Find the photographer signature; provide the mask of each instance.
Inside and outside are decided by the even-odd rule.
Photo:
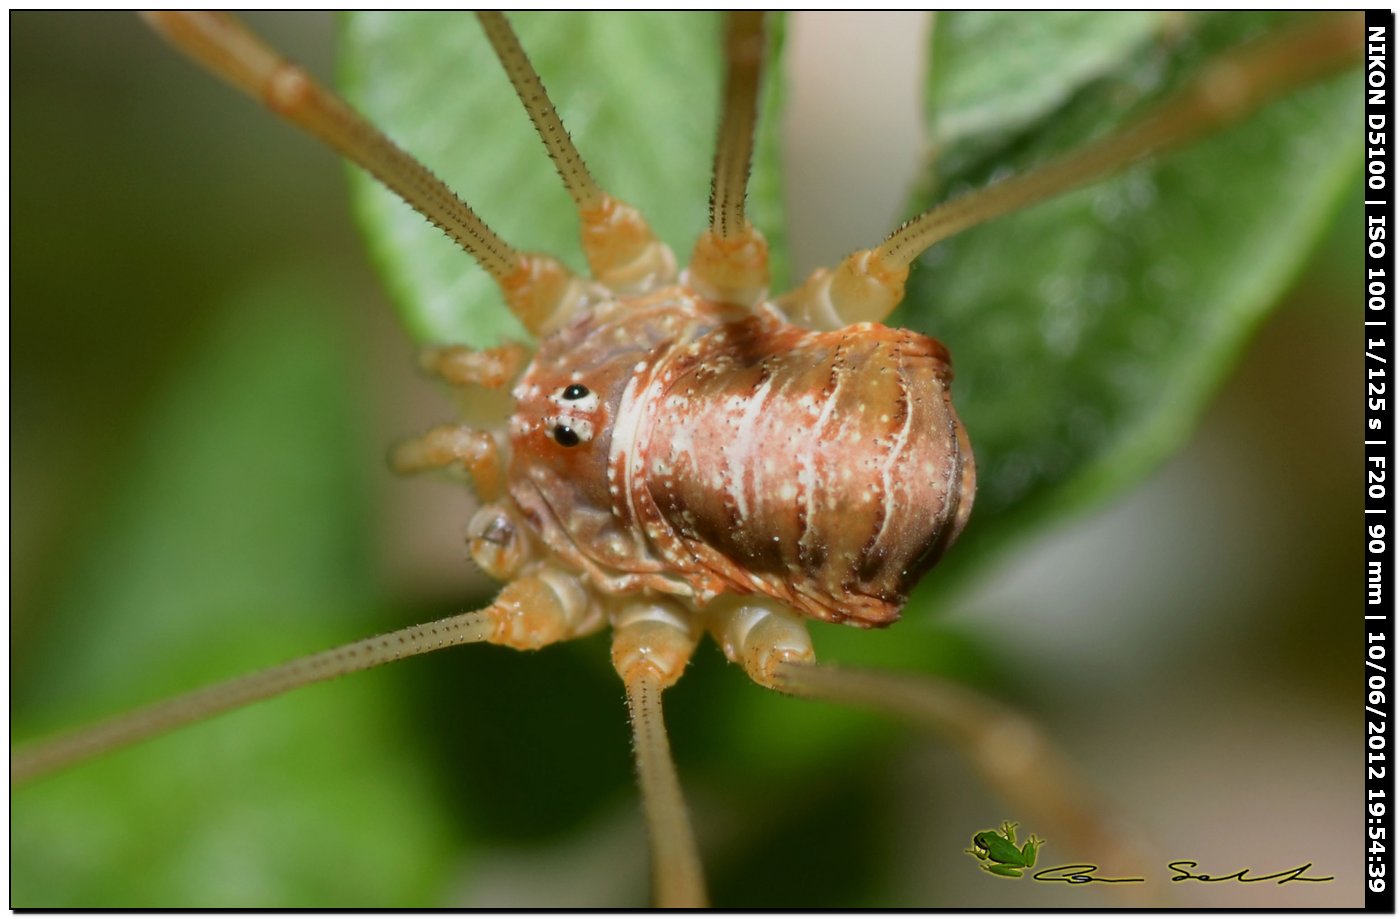
[[[982,870],[1003,878],[1019,878],[1034,867],[1040,850],[1046,842],[1032,834],[1024,844],[1018,844],[1016,833],[1017,824],[1007,821],[997,830],[984,830],[973,835],[971,847],[965,851],[979,861]],[[1251,868],[1242,868],[1230,874],[1214,875],[1196,871],[1200,866],[1196,860],[1183,859],[1167,863],[1167,867],[1175,873],[1169,880],[1173,882],[1192,881],[1206,883],[1233,881],[1241,883],[1254,883],[1273,881],[1280,885],[1294,881],[1311,882],[1331,882],[1335,877],[1312,877],[1305,874],[1314,866],[1311,862],[1270,874],[1256,875]],[[1140,877],[1109,878],[1096,875],[1099,866],[1089,863],[1058,865],[1036,871],[1030,876],[1038,882],[1078,885],[1094,883],[1142,883],[1147,879]]]
[[[1314,867],[1311,862],[1291,868],[1264,875],[1252,874],[1253,869],[1243,868],[1230,874],[1216,875],[1190,870],[1199,868],[1199,863],[1192,860],[1179,860],[1168,863],[1167,867],[1175,873],[1169,880],[1173,882],[1192,881],[1207,883],[1234,881],[1242,883],[1253,883],[1272,881],[1282,884],[1294,881],[1311,882],[1331,882],[1335,877],[1313,877],[1305,874]],[[1078,885],[1092,883],[1140,883],[1147,879],[1140,877],[1113,878],[1096,876],[1097,865],[1085,863],[1065,865],[1042,869],[1031,876],[1034,880],[1042,882],[1055,882]]]

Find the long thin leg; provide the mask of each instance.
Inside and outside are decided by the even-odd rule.
[[[1326,17],[1263,39],[1226,54],[1205,67],[1163,104],[1125,128],[1037,169],[938,205],[901,226],[877,248],[853,253],[833,271],[819,271],[781,303],[795,319],[819,328],[834,328],[859,321],[881,321],[901,302],[910,265],[928,248],[973,226],[1106,178],[1147,157],[1196,140],[1313,81],[1358,63],[1365,33],[1360,13]]]
[[[580,210],[596,207],[605,194],[594,178],[565,128],[537,73],[505,16],[499,12],[477,12],[477,18],[542,140],[567,190]]]
[[[583,297],[582,290],[560,262],[546,256],[520,253],[501,240],[449,187],[332,93],[226,14],[153,12],[143,14],[147,22],[172,44],[217,75],[361,166],[454,240],[496,280],[512,309],[530,331],[539,332],[555,328]]]
[[[616,291],[644,292],[675,278],[675,259],[669,248],[659,241],[637,209],[608,195],[597,183],[563,125],[537,73],[505,16],[498,12],[478,12],[478,19],[576,206],[582,225],[583,246],[594,277]]]
[[[754,11],[738,11],[727,14],[725,40],[727,68],[724,92],[724,105],[715,158],[712,191],[710,229],[721,239],[732,240],[742,234],[746,228],[745,206],[746,188],[751,167],[757,111],[757,103],[764,47],[763,13]]]
[[[950,739],[995,793],[1036,826],[1051,826],[1067,852],[1099,861],[1099,865],[1133,869],[1135,859],[1096,808],[1065,759],[1032,721],[1004,705],[956,683],[924,675],[910,675],[796,662],[781,662],[776,669],[775,689],[797,696],[871,708],[919,723]]]
[[[1201,70],[1188,84],[1155,111],[1116,134],[1110,135],[1034,172],[1015,177],[934,208],[904,224],[877,248],[881,259],[906,266],[932,245],[978,224],[1100,180],[1163,150],[1188,144],[1235,121],[1268,102],[1357,62],[1363,41],[1363,20],[1358,15],[1331,17],[1321,23],[1311,23],[1226,55]]]
[[[658,603],[637,603],[629,605],[614,621],[613,663],[626,688],[641,795],[652,852],[655,905],[662,908],[707,906],[707,900],[700,857],[666,734],[661,701],[662,691],[678,679],[695,647],[699,632],[677,609]]]
[[[1142,860],[1113,833],[1064,759],[1032,721],[1005,706],[957,684],[922,675],[906,675],[817,664],[803,618],[781,604],[762,598],[728,596],[717,599],[706,610],[709,629],[728,658],[741,665],[757,684],[796,696],[870,708],[907,718],[951,739],[996,794],[1038,825],[1054,827],[1068,850],[1101,857],[1103,866],[1135,870]]]
[[[482,641],[522,648],[533,648],[579,635],[598,624],[586,596],[575,586],[546,572],[540,576],[523,578],[507,586],[490,607],[340,646],[172,698],[27,747],[11,754],[11,783],[32,779],[170,730],[304,686],[394,661],[458,645]]]
[[[701,865],[678,777],[671,754],[663,717],[659,678],[647,672],[626,683],[626,688],[640,788],[648,825],[655,875],[655,905],[664,908],[706,906],[707,902]]]
[[[686,277],[694,288],[706,296],[721,301],[752,305],[765,298],[768,284],[768,247],[763,237],[745,217],[746,189],[751,167],[765,37],[762,12],[742,11],[727,14],[725,36],[726,73],[721,124],[717,141],[712,183],[710,227],[697,241]]]
[[[959,685],[931,678],[818,665],[802,618],[771,600],[725,597],[711,606],[709,627],[728,658],[742,665],[756,684],[803,697],[871,707],[912,719],[952,738],[983,775],[990,786],[1007,799],[1060,826],[1072,827],[1077,839],[1090,840],[1101,827],[1098,818],[1066,779],[1068,774],[1041,733],[1022,716]]]

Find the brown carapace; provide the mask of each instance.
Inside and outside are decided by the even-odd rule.
[[[723,594],[763,595],[804,616],[868,626],[895,622],[912,586],[960,532],[972,504],[973,466],[965,432],[951,405],[949,356],[938,342],[916,333],[865,323],[824,333],[796,327],[768,303],[750,308],[708,301],[681,284],[643,296],[605,301],[545,341],[515,392],[518,407],[510,423],[509,495],[499,518],[523,514],[531,533],[605,597],[648,592],[675,596],[696,612]]]
[[[348,645],[180,697],[20,751],[12,758],[12,778],[27,778],[290,688],[472,640],[530,649],[612,627],[614,665],[626,686],[660,905],[701,905],[706,901],[701,867],[662,722],[660,692],[677,680],[704,632],[759,684],[799,695],[882,706],[929,721],[950,735],[995,788],[1080,853],[1103,852],[1109,838],[1033,725],[1001,706],[948,683],[816,665],[804,618],[878,627],[897,621],[910,590],[961,533],[972,507],[975,478],[971,447],[951,402],[952,365],[945,347],[927,336],[878,325],[900,301],[912,261],[929,246],[970,226],[1102,177],[1167,146],[1185,142],[1355,58],[1362,26],[1347,18],[1269,39],[1214,62],[1163,106],[1127,128],[1041,169],[940,206],[776,300],[768,297],[767,246],[743,213],[765,39],[760,14],[732,13],[725,29],[726,82],[709,220],[685,271],[636,210],[604,193],[587,170],[504,16],[480,14],[482,25],[576,204],[592,278],[576,278],[552,257],[518,252],[494,234],[454,193],[345,104],[226,16],[159,12],[147,18],[174,45],[369,171],[452,238],[496,280],[509,306],[539,341],[536,352],[514,344],[483,351],[447,345],[425,351],[423,366],[457,387],[513,388],[514,413],[495,428],[443,425],[395,450],[393,465],[404,472],[456,466],[470,475],[484,504],[469,526],[473,559],[508,585],[488,608]]]

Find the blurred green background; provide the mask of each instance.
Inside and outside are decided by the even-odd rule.
[[[179,59],[129,16],[12,13],[11,24],[12,736],[30,737],[283,658],[476,604],[489,588],[463,559],[469,495],[446,482],[393,480],[381,462],[387,443],[452,415],[451,402],[412,371],[412,356],[350,225],[342,167],[317,147]],[[1145,484],[1092,516],[1061,524],[999,562],[947,615],[868,636],[871,647],[908,640],[933,649],[927,666],[993,680],[1041,718],[1153,853],[1229,870],[1315,864],[1334,884],[1168,890],[1181,905],[1359,905],[1357,664],[1360,361],[1355,360],[1359,207],[1348,205],[1316,260],[1257,338],[1190,444]],[[19,790],[12,797],[13,905],[626,905],[646,902],[646,861],[619,688],[599,638],[531,655],[471,647],[305,691]],[[746,906],[1104,904],[1101,894],[988,879],[961,852],[971,834],[1010,817],[936,741],[868,716],[762,696],[708,648],[667,701],[676,750],[718,903]],[[790,25],[789,209],[797,270],[831,260],[892,226],[902,210],[897,185],[918,164],[913,65],[890,50],[901,42],[917,55],[921,21],[794,17]],[[333,19],[310,15],[252,17],[254,26],[316,73],[332,73]],[[854,94],[855,113],[841,113],[834,55],[908,90]],[[757,711],[779,712],[791,735],[755,736],[775,723]],[[868,166],[881,149],[895,164]]]

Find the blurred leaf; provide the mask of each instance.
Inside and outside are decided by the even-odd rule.
[[[705,224],[720,89],[719,18],[716,14],[634,13],[518,13],[510,18],[584,159],[604,189],[639,208],[683,263]],[[351,15],[345,31],[342,84],[353,103],[400,144],[437,172],[509,245],[562,257],[576,272],[585,272],[572,205],[524,111],[476,21],[461,15],[395,13]],[[493,281],[446,237],[357,169],[352,179],[361,222],[409,331],[420,340],[490,344],[502,336],[525,339],[525,333],[505,309]],[[775,248],[774,277],[780,284],[785,276],[777,153],[777,107],[781,85],[780,22],[776,17],[754,179],[749,197],[751,217]]]
[[[928,143],[941,172],[949,174],[951,158],[974,151],[983,155],[1018,131],[1036,132],[1052,122],[1057,111],[1087,85],[1114,74],[1153,40],[1165,17],[1151,12],[1123,12],[1111,15],[1088,11],[1047,14],[1015,15],[952,13],[935,15],[926,98]]]
[[[344,458],[368,454],[358,427],[354,380],[331,309],[294,279],[279,278],[232,300],[222,320],[174,378],[128,459],[124,488],[94,520],[95,533],[71,575],[16,695],[27,722],[16,737],[55,727],[55,717],[100,716],[374,631],[373,581],[367,578],[370,534],[365,481]],[[378,674],[302,692],[119,752],[15,792],[12,799],[12,906],[336,905],[428,903],[441,885],[446,858],[461,844],[449,841],[420,761]]]

